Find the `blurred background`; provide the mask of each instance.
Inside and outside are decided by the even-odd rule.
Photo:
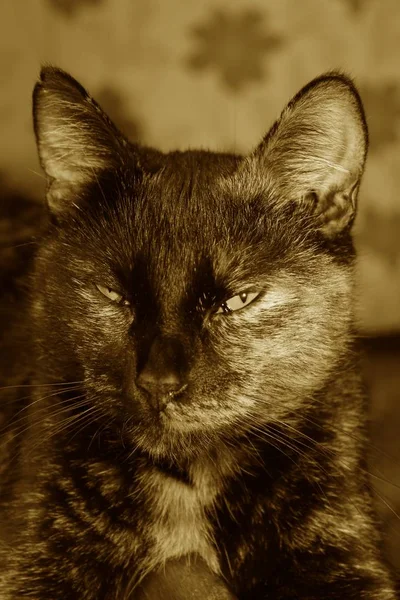
[[[315,76],[332,69],[342,69],[354,78],[365,104],[370,132],[370,153],[361,194],[356,236],[360,260],[357,276],[357,309],[359,329],[366,348],[365,373],[371,396],[371,429],[372,439],[370,467],[380,513],[384,521],[389,559],[400,568],[400,345],[400,0],[156,0],[2,0],[0,10],[0,253],[1,285],[6,287],[17,274],[25,259],[23,247],[16,247],[31,237],[41,217],[44,183],[36,155],[31,119],[31,92],[42,63],[49,63],[62,67],[80,80],[129,138],[165,150],[198,147],[247,153],[259,142],[290,97]]]

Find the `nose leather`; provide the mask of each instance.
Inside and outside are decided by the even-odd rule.
[[[187,386],[187,362],[183,345],[179,340],[169,337],[156,337],[151,345],[145,362],[138,374],[136,380],[136,385],[141,389],[145,391],[148,402],[157,410],[161,410],[172,400],[181,394]]]

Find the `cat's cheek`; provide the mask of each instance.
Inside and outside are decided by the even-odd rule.
[[[242,315],[233,314],[217,319],[210,333],[210,343],[221,371],[230,373],[232,381],[240,385],[247,381],[262,365],[265,358],[263,351],[264,347],[264,340],[269,331],[273,331],[274,327],[265,317],[261,318],[259,310],[252,310],[252,315],[247,318]]]
[[[85,379],[88,386],[98,394],[122,395],[129,381],[133,377],[135,352],[129,336],[129,328],[132,321],[132,315],[128,309],[105,302],[85,302],[80,304],[80,310],[71,311],[69,329],[78,362],[83,366],[86,373]]]
[[[78,288],[76,296],[76,310],[71,312],[71,328],[81,331],[85,343],[94,347],[109,346],[114,344],[116,349],[128,339],[128,335],[129,329],[133,321],[133,316],[128,306],[124,307],[100,297],[85,288]]]
[[[242,347],[245,333],[235,319],[230,315],[225,316],[219,315],[214,317],[213,321],[208,325],[208,335],[207,344],[214,354],[216,360],[222,368],[227,367],[230,369],[232,365],[232,359],[237,353],[238,344]],[[235,359],[234,364],[238,365],[238,361]]]
[[[329,376],[331,366],[340,360],[340,349],[346,345],[346,315],[348,294],[347,283],[338,274],[329,290],[317,284],[309,287],[296,302],[286,306],[281,306],[279,310],[259,311],[257,320],[249,313],[242,319],[227,319],[215,342],[221,361],[226,369],[233,374],[228,393],[230,406],[238,415],[255,414],[259,423],[285,418],[290,413],[299,409],[303,399],[323,385]],[[229,330],[225,325],[229,322]]]

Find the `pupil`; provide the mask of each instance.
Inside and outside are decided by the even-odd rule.
[[[242,303],[245,303],[247,299],[247,293],[242,292],[244,293],[239,294],[240,300],[241,298]]]

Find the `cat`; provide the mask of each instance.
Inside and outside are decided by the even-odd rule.
[[[367,126],[360,97],[350,78],[336,71],[315,78],[292,99],[259,145],[247,156],[193,150],[166,153],[128,141],[76,79],[58,68],[44,67],[33,94],[34,127],[41,164],[46,174],[48,219],[37,241],[26,306],[14,315],[24,353],[19,356],[20,382],[2,391],[6,425],[2,432],[0,580],[0,600],[226,599],[249,600],[395,600],[395,577],[385,562],[366,469],[366,410],[354,330],[353,303],[354,249],[351,232],[368,146]]]

